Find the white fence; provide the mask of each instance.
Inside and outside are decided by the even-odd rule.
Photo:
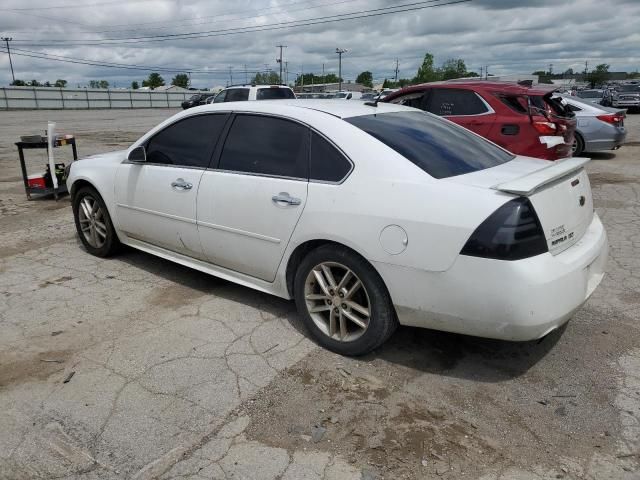
[[[76,89],[49,87],[0,87],[0,110],[45,109],[100,109],[123,108],[127,109],[140,108],[165,108],[180,107],[182,102],[198,92],[192,91],[180,92],[168,91],[105,89]]]

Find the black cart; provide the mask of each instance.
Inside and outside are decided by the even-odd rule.
[[[18,148],[19,157],[26,194],[28,199],[31,200],[31,194],[48,195],[53,194],[57,202],[60,193],[67,193],[67,188],[65,183],[59,183],[57,188],[49,187],[41,188],[29,187],[28,176],[24,155],[24,150],[35,149],[48,149],[48,143],[44,138],[41,142],[24,142],[22,141],[14,143]],[[72,148],[74,161],[78,159],[75,138],[60,138],[56,140],[54,146],[59,147],[69,144]],[[54,170],[50,175],[56,175]]]

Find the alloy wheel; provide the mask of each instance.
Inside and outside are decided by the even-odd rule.
[[[304,293],[307,310],[314,323],[327,336],[335,340],[343,342],[350,342],[355,340],[365,333],[369,325],[371,316],[371,304],[365,286],[354,272],[342,264],[335,262],[325,262],[315,266],[308,274],[305,283]]]
[[[79,201],[78,218],[81,231],[89,245],[98,249],[104,245],[107,239],[108,232],[103,210],[98,201],[90,195],[86,195]]]

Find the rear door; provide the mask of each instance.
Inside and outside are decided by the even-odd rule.
[[[492,125],[495,120],[495,113],[486,101],[478,94],[471,90],[452,88],[432,88],[426,102],[426,110],[437,115],[442,116],[482,136],[487,137]]]
[[[208,261],[219,266],[268,281],[273,281],[287,245],[305,205],[307,196],[309,161],[309,130],[306,126],[280,117],[252,114],[236,114],[228,135],[220,150],[217,168],[206,171],[203,175],[198,193],[197,212],[198,229],[204,253]]]

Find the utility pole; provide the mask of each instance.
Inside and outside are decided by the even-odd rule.
[[[399,66],[399,59],[397,58],[396,57],[395,75],[395,79],[396,89],[397,87],[398,80]]]
[[[302,88],[304,85],[304,68],[302,64],[301,66],[301,86]],[[301,88],[301,92],[303,89]]]
[[[285,61],[285,73],[286,83],[288,86],[288,61]]]
[[[584,72],[585,78],[588,73],[588,60],[586,60],[585,63],[585,68]]]
[[[553,73],[553,65],[551,62],[549,65],[549,75],[552,75]]]
[[[489,65],[485,66],[485,79],[488,80],[488,66]]]
[[[247,66],[248,65],[244,64],[245,81],[245,85],[248,84],[247,67]]]
[[[12,77],[13,82],[15,85],[15,77],[12,62],[10,50],[9,42],[13,40],[12,37],[2,37],[2,40],[5,41],[8,55],[9,55],[9,59]]]
[[[230,82],[229,84],[230,86],[233,85],[232,68],[234,67],[230,66],[229,68]]]
[[[326,83],[325,76],[325,65],[323,62],[322,67],[322,81],[323,85]],[[324,89],[326,89],[327,88],[323,86],[323,88]]]
[[[191,87],[191,72],[187,72],[188,74],[188,87]]]
[[[335,52],[339,55],[339,76],[338,74],[339,80],[339,91],[343,90],[342,89],[342,81],[341,70],[342,58],[342,54],[347,52],[348,50],[340,48],[336,48]]]
[[[482,79],[483,75],[483,66],[481,66],[480,69],[480,79]]]
[[[280,52],[278,60],[277,58],[276,60],[279,65],[280,69],[279,78],[279,83],[282,84],[283,82],[282,72],[283,68],[283,48],[287,48],[287,46],[285,45],[277,45],[276,47],[280,49]]]

